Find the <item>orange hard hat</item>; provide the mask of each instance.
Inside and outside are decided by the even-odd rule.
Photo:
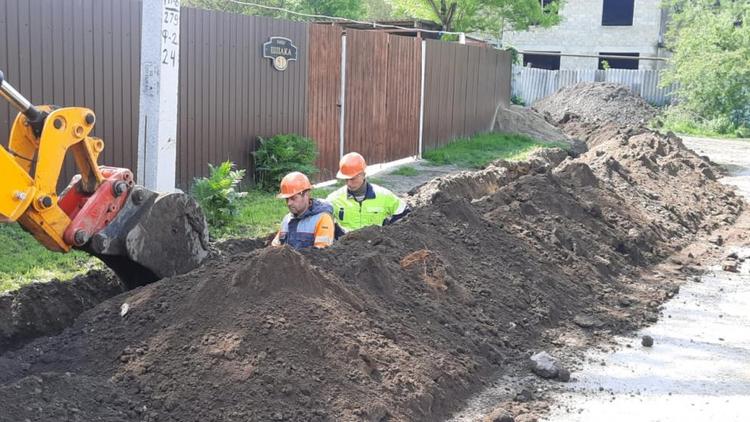
[[[300,172],[293,172],[285,175],[280,184],[280,192],[276,197],[280,199],[286,199],[304,191],[312,189],[312,186],[307,176]]]
[[[350,179],[355,177],[361,173],[364,173],[366,169],[366,162],[363,156],[355,152],[350,152],[341,158],[339,166],[339,170],[337,174],[337,178],[342,179]]]

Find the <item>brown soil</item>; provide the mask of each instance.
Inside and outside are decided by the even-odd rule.
[[[564,87],[552,95],[544,98],[533,104],[533,109],[545,115],[555,124],[562,123],[573,118],[590,123],[599,123],[616,122],[620,124],[631,126],[645,125],[656,116],[657,110],[636,94],[632,93],[628,87],[608,82],[586,82]],[[570,137],[570,132],[564,131]]]
[[[39,336],[57,334],[72,323],[82,312],[113,296],[122,293],[125,289],[112,272],[104,270],[94,270],[68,281],[53,280],[47,283],[34,283],[12,292],[0,295],[0,353],[19,346]]]
[[[585,152],[587,146],[581,141],[571,137],[566,134],[559,128],[546,119],[545,116],[532,108],[512,105],[507,108],[499,107],[496,114],[493,130],[499,132],[517,134],[523,134],[541,142],[555,143],[568,145],[571,150],[576,154]]]
[[[328,250],[296,252],[289,249],[257,249],[257,242],[239,243],[191,273],[121,294],[84,313],[73,325],[58,336],[38,339],[23,348],[0,356],[0,420],[214,421],[283,420],[438,420],[461,407],[464,400],[498,375],[524,366],[529,352],[544,345],[543,331],[573,326],[574,317],[586,316],[599,322],[593,328],[615,332],[632,329],[652,318],[658,304],[674,292],[672,285],[637,277],[639,271],[657,263],[699,235],[732,223],[745,203],[715,179],[713,166],[683,147],[679,139],[642,131],[604,127],[584,134],[592,150],[575,159],[551,151],[522,164],[499,162],[480,173],[466,173],[429,183],[416,192],[413,201],[421,206],[396,225],[370,228],[349,234]]]

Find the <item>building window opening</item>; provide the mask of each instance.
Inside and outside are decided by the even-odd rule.
[[[552,70],[560,70],[560,55],[547,55],[528,53],[523,53],[523,66],[528,67]],[[557,51],[554,52],[551,51],[543,53],[554,53],[558,54],[561,52]]]
[[[603,0],[602,19],[602,26],[633,26],[634,0]]]
[[[600,52],[599,56],[622,56],[635,57],[635,59],[623,58],[614,58],[600,57],[598,60],[598,69],[603,70],[608,68],[617,69],[639,69],[639,60],[636,58],[639,57],[639,53],[606,52]]]

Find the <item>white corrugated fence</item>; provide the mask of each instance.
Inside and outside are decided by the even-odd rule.
[[[670,102],[671,88],[659,88],[659,70],[652,70],[610,69],[606,70],[588,69],[575,69],[551,70],[532,68],[514,65],[512,79],[512,94],[522,99],[526,105],[530,105],[542,98],[552,94],[562,87],[582,82],[602,81],[618,83],[628,86],[633,92],[638,94],[648,102],[654,105],[664,105]]]

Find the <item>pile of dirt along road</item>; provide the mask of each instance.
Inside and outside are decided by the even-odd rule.
[[[596,328],[616,332],[635,328],[651,317],[672,288],[636,278],[639,270],[658,262],[699,235],[733,221],[744,206],[742,200],[715,180],[716,168],[683,146],[679,139],[636,128],[602,125],[584,138],[597,140],[586,153],[574,159],[559,151],[545,151],[522,163],[497,162],[483,170],[434,180],[415,192],[412,201],[419,206],[405,219],[393,226],[368,228],[350,234],[327,250],[298,252],[285,248],[234,247],[195,271],[116,296],[83,314],[73,325],[58,336],[39,339],[0,358],[0,420],[213,421],[438,420],[461,408],[464,400],[503,372],[525,365],[529,353],[542,345],[541,333],[550,328],[572,326],[573,319],[583,315],[599,322]]]

